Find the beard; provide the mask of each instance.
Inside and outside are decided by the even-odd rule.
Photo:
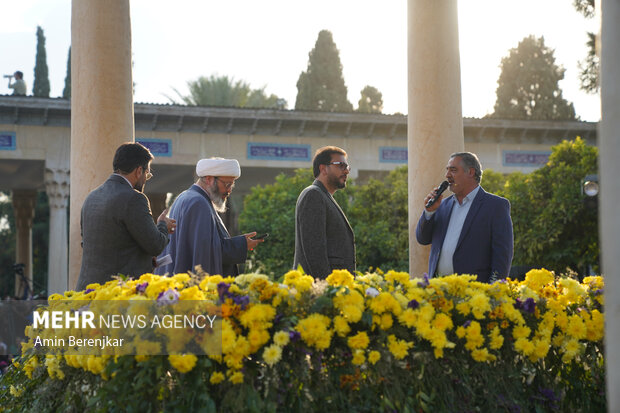
[[[216,182],[214,182],[213,185],[207,188],[207,192],[213,205],[216,212],[221,213],[225,213],[226,209],[227,198],[222,198],[222,194],[219,190],[218,186]]]
[[[329,185],[338,189],[342,189],[346,187],[346,180],[342,181],[340,176],[331,176],[331,174],[328,178],[328,181]]]
[[[145,183],[139,181],[132,187],[136,190],[140,192],[143,192],[145,184]]]

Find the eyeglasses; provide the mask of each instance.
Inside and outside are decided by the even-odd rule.
[[[235,182],[226,182],[220,179],[220,177],[214,177],[215,180],[220,182],[224,185],[226,189],[230,190],[234,188],[235,184]]]
[[[327,165],[337,165],[341,171],[345,171],[344,170],[350,171],[351,169],[351,165],[350,165],[345,162],[339,161],[335,161],[333,162],[327,163]]]
[[[145,168],[143,168],[146,174],[146,179],[147,181],[151,179],[153,176],[153,174],[151,170],[150,169],[148,170]]]

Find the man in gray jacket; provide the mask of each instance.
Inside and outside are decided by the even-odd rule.
[[[153,271],[153,260],[164,248],[169,240],[168,234],[173,233],[176,226],[176,221],[166,217],[167,209],[160,215],[156,225],[153,220],[148,199],[142,192],[145,184],[152,176],[150,165],[153,157],[149,150],[139,143],[125,143],[117,149],[113,162],[113,173],[106,182],[94,190],[87,196],[81,211],[81,227],[83,254],[80,274],[77,285],[77,290],[83,290],[90,283],[106,283],[114,275],[138,276]]]
[[[315,181],[302,191],[297,201],[295,214],[296,218],[294,269],[300,265],[306,273],[320,279],[325,279],[334,269],[345,269],[353,273],[356,267],[354,233],[345,215],[332,196],[339,189],[345,188],[350,168],[347,162],[347,155],[345,151],[335,146],[327,146],[317,150],[313,160],[313,170]]]

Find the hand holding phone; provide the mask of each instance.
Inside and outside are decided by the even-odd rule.
[[[264,239],[268,237],[269,235],[268,233],[265,233],[258,235],[253,238],[255,239]]]

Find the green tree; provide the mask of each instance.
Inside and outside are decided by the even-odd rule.
[[[265,94],[265,87],[258,89],[252,89],[247,82],[224,76],[212,75],[208,77],[201,76],[196,80],[187,82],[189,91],[189,95],[183,95],[175,90],[177,94],[185,104],[193,106],[215,106],[269,108],[285,109],[287,105],[286,101],[273,94],[269,95]],[[174,103],[178,103],[173,99],[168,97]]]
[[[337,48],[333,40],[332,32],[323,29],[319,34],[314,48],[309,52],[309,59],[306,71],[300,74],[297,84],[298,92],[294,109],[303,110],[316,110],[330,112],[351,112],[353,108],[347,97],[347,90],[342,73],[342,66]]]
[[[48,71],[48,67],[46,57],[45,38],[43,30],[40,26],[37,26],[37,51],[34,72],[33,95],[40,97],[49,97],[50,91],[50,85]]]
[[[600,62],[596,52],[596,34],[588,31],[587,36],[588,39],[586,43],[588,50],[585,59],[578,63],[579,70],[580,88],[585,91],[594,94],[599,92],[599,74]],[[594,0],[574,0],[573,4],[577,11],[581,13],[586,19],[592,19],[595,15],[595,4]]]
[[[357,270],[364,271],[371,267],[386,270],[393,269],[408,272],[409,264],[408,205],[408,182],[407,166],[402,166],[392,171],[382,180],[372,179],[365,185],[357,186],[350,203],[348,217],[354,229],[356,240]]]
[[[374,87],[368,85],[363,88],[361,92],[361,97],[358,103],[358,112],[367,113],[382,113],[383,108],[383,104],[382,95],[380,91]]]
[[[71,97],[71,47],[70,47],[68,52],[67,67],[65,81],[65,85],[63,91],[62,97],[65,99],[70,99]]]
[[[553,147],[548,163],[543,167],[527,175],[519,174],[511,174],[505,187],[505,196],[511,201],[515,243],[513,264],[530,265],[563,272],[569,269],[583,274],[588,264],[597,269],[599,260],[597,210],[590,208],[584,202],[585,198],[581,191],[582,182],[586,175],[597,173],[597,147],[588,146],[582,139],[578,138],[574,141],[565,141]]]
[[[491,116],[496,118],[513,119],[563,120],[575,120],[575,111],[572,103],[567,102],[562,96],[562,92],[558,84],[564,77],[565,70],[555,64],[554,50],[545,46],[543,37],[530,36],[523,39],[516,48],[511,49],[507,57],[502,58],[501,67],[501,73],[498,81],[497,96],[494,112]]]
[[[253,231],[266,232],[271,235],[249,256],[251,270],[261,272],[276,278],[281,276],[293,267],[295,239],[295,207],[297,199],[302,190],[313,182],[312,169],[298,169],[293,176],[282,174],[277,176],[274,183],[263,186],[259,185],[251,189],[250,193],[244,198],[244,206],[239,218],[239,228],[242,233]],[[348,194],[352,191],[350,182],[348,188],[335,192],[334,197],[345,212],[348,208]]]

